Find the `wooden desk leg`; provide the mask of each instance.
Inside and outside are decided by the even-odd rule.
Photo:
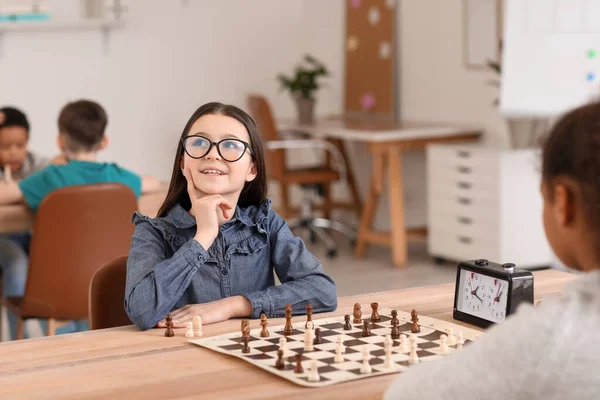
[[[407,263],[407,238],[404,217],[404,201],[403,184],[402,161],[401,152],[398,147],[393,146],[388,149],[388,181],[390,208],[391,226],[391,234],[392,254],[393,262],[396,267],[402,268]]]
[[[383,179],[385,167],[385,153],[382,151],[373,152],[373,167],[369,193],[366,201],[362,209],[357,236],[357,242],[355,250],[355,257],[360,258],[364,258],[367,249],[368,241],[368,236],[371,232],[371,228],[378,200],[383,189]]]
[[[360,218],[362,211],[362,204],[361,199],[356,182],[355,177],[352,166],[350,163],[348,155],[345,148],[344,142],[340,139],[329,139],[330,143],[334,144],[340,152],[343,158],[346,165],[347,182],[349,193],[351,197],[352,201],[355,206],[356,215]]]

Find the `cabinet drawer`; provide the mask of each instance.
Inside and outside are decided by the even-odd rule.
[[[482,171],[475,169],[453,165],[441,165],[437,166],[429,166],[427,172],[428,181],[431,186],[434,186],[440,184],[446,184],[467,185],[471,187],[482,188],[493,190],[497,190],[499,176],[497,170]]]
[[[466,173],[477,171],[478,174],[490,174],[497,175],[499,167],[500,156],[498,152],[490,151],[483,151],[479,149],[453,148],[436,147],[429,149],[427,161],[429,166],[433,169],[437,168],[454,170]]]
[[[434,231],[439,231],[450,232],[463,237],[473,238],[477,238],[486,242],[491,242],[495,243],[499,242],[499,238],[500,234],[497,222],[458,214],[439,212],[430,212],[428,215],[428,227]]]
[[[476,200],[466,197],[449,197],[441,195],[428,196],[428,214],[432,216],[436,214],[441,215],[447,215],[453,218],[463,217],[478,221],[483,221],[489,224],[497,225],[499,222],[499,206],[498,201],[491,202]]]
[[[487,241],[480,238],[474,237],[438,230],[430,230],[428,241],[429,253],[434,256],[439,256],[455,260],[468,260],[481,258],[494,259],[499,259],[499,244],[491,241]]]

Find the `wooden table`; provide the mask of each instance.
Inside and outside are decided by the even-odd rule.
[[[278,126],[279,131],[295,131],[304,132],[316,137],[333,140],[345,157],[342,141],[354,141],[365,142],[372,155],[373,167],[369,193],[361,213],[355,254],[359,259],[364,257],[369,243],[391,246],[393,262],[397,267],[403,267],[407,261],[407,241],[412,238],[426,236],[426,229],[406,229],[404,219],[405,208],[404,204],[402,162],[402,153],[406,151],[424,150],[427,144],[473,141],[481,136],[481,129],[473,127],[404,121],[396,122],[386,120],[343,117],[333,117],[318,120],[312,125],[302,125],[289,121],[281,121]],[[384,189],[387,170],[387,186],[389,194],[391,232],[378,232],[371,229],[376,210],[378,200]],[[355,179],[351,168],[347,168],[349,185],[353,188]]]
[[[184,336],[185,329],[177,329],[175,338],[164,338],[164,328],[141,332],[130,326],[126,327],[10,342],[0,344],[0,398],[30,398],[38,400],[45,398],[128,398],[161,399],[186,397],[230,399],[250,398],[265,399],[329,399],[333,398],[356,399],[378,399],[397,375],[380,376],[317,389],[304,388],[269,373],[239,359],[189,344]],[[314,320],[327,316],[350,314],[354,303],[359,302],[365,306],[373,301],[379,302],[380,307],[406,310],[417,309],[420,314],[452,322],[454,283],[340,298],[338,310],[332,313],[315,315]],[[535,272],[535,300],[562,294],[564,285],[575,276],[564,272],[547,270]],[[239,319],[203,327],[204,336],[211,336],[239,330]],[[284,319],[270,320],[270,326],[284,324]]]
[[[25,232],[33,229],[34,221],[34,213],[28,207],[23,204],[12,204],[10,205],[0,205],[0,233]],[[142,195],[139,200],[138,204],[138,208],[141,213],[152,217],[156,216],[157,212],[165,198],[168,187],[168,183],[163,183],[159,191],[152,193]]]

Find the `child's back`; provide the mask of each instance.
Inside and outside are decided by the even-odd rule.
[[[475,343],[463,351],[444,359],[411,368],[394,382],[386,394],[386,399],[434,399],[459,398],[465,400],[486,398],[527,399],[591,399],[600,397],[600,383],[596,369],[600,359],[600,348],[597,337],[600,325],[600,103],[579,108],[565,115],[553,129],[544,147],[543,160],[542,193],[544,200],[544,224],[546,235],[553,250],[563,264],[587,273],[569,286],[563,297],[545,300],[538,308],[526,305],[521,306],[516,314],[503,323],[492,328]]]

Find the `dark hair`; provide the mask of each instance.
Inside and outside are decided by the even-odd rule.
[[[0,123],[0,128],[9,127],[21,127],[25,129],[27,133],[27,139],[29,136],[30,126],[26,116],[23,112],[18,109],[10,107],[5,107],[0,109],[0,113],[4,113],[4,122]]]
[[[186,124],[179,139],[187,136],[193,124],[203,115],[214,114],[227,116],[235,119],[244,125],[249,135],[250,141],[250,147],[257,174],[254,180],[246,183],[240,194],[238,205],[243,208],[251,205],[260,206],[265,200],[267,196],[267,178],[262,141],[256,125],[252,118],[245,112],[236,106],[213,102],[202,105],[196,110]],[[186,210],[191,209],[191,203],[187,189],[187,181],[181,169],[181,162],[184,152],[182,140],[178,140],[178,142],[170,185],[165,199],[158,213],[157,217],[164,217],[178,203]]]
[[[542,167],[542,174],[544,182],[551,184],[559,177],[566,177],[575,181],[581,193],[587,220],[591,222],[592,226],[600,226],[600,103],[593,103],[575,109],[567,113],[554,125],[543,146]],[[552,197],[552,190],[548,193]]]
[[[60,134],[66,136],[65,146],[72,152],[93,151],[97,149],[104,137],[105,131],[107,124],[107,115],[104,109],[98,103],[87,100],[80,100],[69,103],[62,108],[58,118],[58,126]]]

